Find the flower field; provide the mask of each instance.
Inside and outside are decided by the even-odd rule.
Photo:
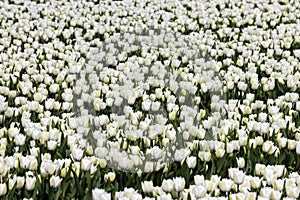
[[[123,200],[154,199],[228,199],[232,200],[251,199],[300,199],[300,185],[300,13],[298,1],[275,0],[266,1],[262,0],[233,1],[223,0],[212,1],[204,0],[177,1],[167,0],[123,0],[119,1],[103,0],[99,2],[75,1],[35,1],[5,0],[0,3],[0,199],[91,199],[100,200],[119,199]]]

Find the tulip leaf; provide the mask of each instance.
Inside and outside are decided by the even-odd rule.
[[[7,198],[9,200],[13,200],[14,199],[14,195],[17,184],[15,183],[13,187],[9,192]]]
[[[70,169],[72,173],[75,180],[75,185],[80,197],[82,198],[84,196],[84,192],[80,184],[80,181],[78,177],[77,176],[76,172],[70,167]]]
[[[115,181],[112,193],[114,196],[115,192],[117,192],[119,189],[119,183],[116,181]]]
[[[61,139],[62,143],[59,148],[58,151],[58,155],[63,155],[67,152],[65,152],[67,144],[68,136],[64,137],[64,136],[63,132],[61,135]]]
[[[58,190],[56,194],[54,199],[56,200],[60,199],[62,192],[62,190]]]
[[[220,172],[222,169],[226,160],[226,156],[225,155],[217,161],[217,173],[221,173]]]

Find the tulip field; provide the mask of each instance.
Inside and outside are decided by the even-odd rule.
[[[167,200],[171,199],[190,200],[198,199],[261,200],[295,200],[300,198],[300,20],[300,1],[274,0],[231,0],[117,0],[87,1],[83,0],[39,1],[5,0],[0,2],[0,199],[10,200],[21,199],[54,199],[133,200],[151,199]]]

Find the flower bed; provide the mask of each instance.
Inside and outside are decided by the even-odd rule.
[[[119,1],[103,0],[99,3],[80,1],[37,1],[0,1],[0,145],[0,197],[7,199],[213,199],[298,199],[300,191],[300,115],[299,93],[300,89],[300,20],[299,2],[277,1],[167,1]]]

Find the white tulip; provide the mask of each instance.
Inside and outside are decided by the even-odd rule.
[[[260,193],[261,196],[266,198],[271,199],[271,195],[274,190],[272,188],[268,187],[263,187],[265,188],[261,188]]]
[[[265,141],[263,144],[262,148],[263,152],[264,152],[268,153],[271,149],[273,145],[273,142],[271,141]]]
[[[48,150],[50,150],[51,151],[56,149],[57,145],[57,141],[52,140],[48,140],[50,141],[47,141],[47,146]]]
[[[240,184],[243,183],[245,175],[246,174],[242,171],[240,170],[236,170],[238,171],[233,172],[233,179],[236,184]]]
[[[299,187],[295,186],[288,186],[290,187],[286,187],[286,193],[288,197],[298,199],[299,197],[300,190]]]
[[[53,108],[56,110],[59,110],[61,107],[61,102],[55,101],[54,102]]]
[[[255,139],[258,146],[259,146],[263,145],[264,141],[262,136],[256,136]]]
[[[46,100],[45,103],[45,108],[48,110],[52,110],[54,108],[54,104],[55,100],[51,98],[50,98]]]
[[[34,189],[35,187],[36,181],[36,177],[31,177],[27,176],[26,179],[25,187],[27,191],[28,189],[29,191]]]
[[[297,141],[290,139],[287,140],[288,149],[290,150],[294,150],[295,149],[297,145]]]
[[[81,169],[84,171],[86,171],[90,170],[91,167],[93,163],[91,159],[87,158],[83,158],[81,161]]]
[[[149,161],[146,161],[144,168],[144,172],[147,173],[152,172],[153,171],[154,163]]]
[[[195,196],[197,198],[201,198],[205,197],[207,193],[207,189],[206,186],[201,185],[197,185],[192,187],[192,192]]]
[[[8,183],[8,189],[11,190],[15,185],[17,181],[17,176],[15,175],[13,175],[9,178]]]
[[[227,179],[226,178],[222,179],[219,183],[219,187],[221,191],[225,192],[229,192],[231,189],[234,183],[231,179]]]
[[[239,168],[242,169],[245,167],[245,159],[242,157],[238,157],[240,158],[235,158],[237,159],[237,163]]]
[[[173,129],[169,130],[168,130],[166,134],[167,138],[172,141],[176,138],[176,131]]]
[[[262,179],[258,177],[255,176],[250,179],[251,188],[255,189],[259,189],[261,187],[261,183]]]
[[[62,180],[63,179],[58,176],[51,176],[50,179],[50,186],[54,188],[57,188],[60,184]]]
[[[280,138],[277,138],[277,141],[280,149],[285,148],[287,143],[287,138],[282,137],[278,137]]]
[[[260,112],[258,116],[258,120],[261,122],[266,122],[267,120],[268,115],[266,113]]]
[[[136,99],[136,97],[132,96],[131,95],[128,99],[128,103],[129,105],[133,105],[135,103]]]
[[[259,176],[262,176],[266,167],[265,165],[257,163],[255,166],[255,174]]]
[[[14,139],[15,144],[19,146],[21,146],[25,144],[25,142],[26,136],[22,134],[17,134]]]
[[[296,144],[296,152],[299,156],[300,154],[300,141],[297,141]]]
[[[279,191],[283,191],[284,187],[284,184],[285,180],[283,179],[278,179],[274,180],[273,186],[275,190]]]
[[[25,181],[25,177],[23,177],[17,176],[17,182],[16,180],[17,184],[16,188],[21,189],[24,185]]]
[[[190,153],[189,149],[181,148],[183,149],[176,149],[174,156],[174,160],[178,162],[181,162],[186,159],[186,158],[189,154]]]
[[[294,88],[297,82],[294,76],[292,75],[288,75],[287,78],[287,87],[292,88]]]
[[[204,83],[202,83],[201,86],[201,90],[204,94],[205,93],[208,91],[208,88],[206,84]]]
[[[152,111],[156,112],[157,111],[161,108],[160,107],[161,103],[158,101],[154,101],[156,102],[153,102],[151,107]]]
[[[0,175],[3,176],[5,175],[8,169],[7,170],[7,165],[5,163],[1,162],[0,163]]]
[[[52,84],[51,84],[49,88],[50,92],[53,93],[57,93],[59,90],[59,85],[56,83]]]
[[[20,163],[20,167],[24,169],[27,169],[29,166],[31,160],[30,159],[28,156],[24,157],[25,156],[21,156],[19,157]]]
[[[143,101],[142,104],[142,110],[145,111],[149,111],[150,110],[151,102],[150,100],[145,100],[147,101]]]
[[[8,134],[10,138],[12,138],[16,137],[19,133],[20,130],[18,128],[12,127],[8,129]]]
[[[247,87],[247,84],[243,82],[238,82],[238,86],[239,90],[244,91],[246,91]]]
[[[73,94],[68,92],[63,92],[62,95],[62,99],[66,102],[72,102],[73,98]]]
[[[92,190],[92,194],[93,200],[111,200],[111,194],[106,192],[104,189],[100,189],[96,188]]]
[[[142,183],[142,188],[143,192],[148,193],[152,193],[153,189],[153,182],[151,181],[145,181],[143,182]]]
[[[74,148],[71,153],[74,159],[78,161],[82,159],[83,155],[83,150],[79,148]]]
[[[174,181],[170,179],[164,179],[162,183],[162,189],[166,192],[171,192],[173,190],[174,186]]]
[[[297,101],[296,104],[296,110],[299,111],[300,111],[300,101]]]
[[[0,196],[4,196],[7,192],[7,185],[5,183],[1,183],[0,186]]]
[[[29,168],[28,169],[32,171],[33,171],[37,170],[38,164],[38,162],[36,158],[34,157],[32,158],[31,159],[29,164]]]
[[[198,157],[202,160],[201,161],[205,162],[209,162],[211,159],[211,153],[208,151],[201,151],[198,153]]]

